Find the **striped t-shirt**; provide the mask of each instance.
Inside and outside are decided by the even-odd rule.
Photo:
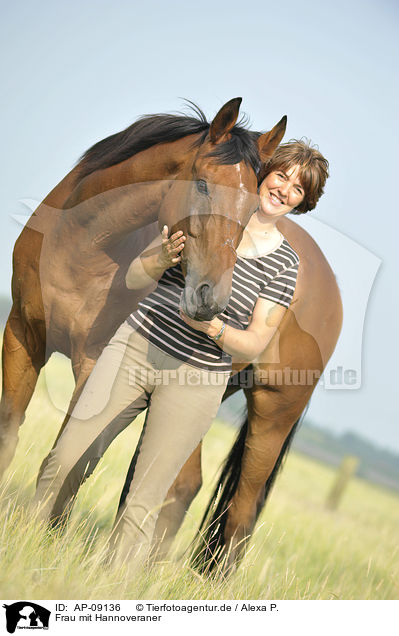
[[[127,320],[140,334],[164,352],[193,366],[201,369],[227,373],[231,371],[231,355],[221,350],[215,342],[202,332],[192,328],[183,321],[179,314],[179,303],[185,283],[180,263],[164,271],[158,283],[157,288],[138,304],[138,309],[129,316]],[[231,296],[226,308],[218,317],[228,325],[241,330],[246,329],[250,323],[252,312],[258,297],[267,299],[284,306],[288,308],[294,293],[299,261],[299,257],[284,238],[279,247],[267,255],[248,258],[237,256],[237,261],[233,271]]]

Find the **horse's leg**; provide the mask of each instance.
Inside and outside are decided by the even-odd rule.
[[[96,359],[88,358],[83,354],[79,354],[74,351],[71,357],[72,369],[75,380],[75,387],[70,401],[68,407],[67,412],[61,426],[54,444],[55,445],[62,433],[79,398],[86,382],[96,362]]]
[[[309,392],[305,391],[295,399],[287,399],[283,392],[270,393],[267,386],[259,386],[251,391],[247,391],[248,411],[248,427],[241,464],[241,473],[237,489],[230,502],[227,514],[224,530],[224,543],[227,548],[228,558],[225,566],[230,567],[238,560],[245,547],[246,540],[251,534],[265,499],[265,486],[272,475],[284,445],[294,425],[300,417],[309,399]]]
[[[249,413],[228,456],[201,523],[201,540],[196,557],[197,565],[200,569],[210,571],[228,555],[224,563],[226,570],[231,568],[242,552],[276,476],[292,439],[293,428],[306,406],[321,374],[323,367],[319,346],[311,335],[300,328],[293,313],[289,312],[286,317],[284,330],[277,341],[271,343],[279,353],[279,363],[267,362],[271,349],[265,351],[254,366],[254,382],[245,389]]]
[[[55,446],[62,433],[66,426],[74,407],[76,404],[87,380],[95,364],[96,360],[87,357],[79,351],[75,349],[72,353],[72,368],[75,380],[75,388],[68,406],[68,409],[56,438],[50,451],[43,461],[38,472],[37,482],[38,482],[47,464],[50,452]]]
[[[14,305],[7,321],[4,333],[2,356],[2,368],[3,372],[2,385],[2,394],[0,406],[0,475],[4,472],[13,458],[18,440],[18,430],[24,419],[26,409],[32,396],[40,371],[46,360],[46,350],[45,339],[39,325],[33,325],[22,318],[18,307]]]
[[[314,339],[308,334],[298,328],[294,321],[293,337],[295,338],[295,348],[289,338],[280,347],[280,364],[255,364],[254,385],[245,391],[248,405],[248,428],[240,467],[241,471],[238,485],[231,499],[224,528],[224,542],[228,550],[227,567],[231,566],[239,557],[245,547],[246,539],[251,533],[273,482],[287,448],[286,442],[294,425],[299,419],[307,404],[322,372],[322,363],[319,349]],[[278,383],[270,382],[273,377]]]

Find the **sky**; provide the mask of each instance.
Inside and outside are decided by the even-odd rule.
[[[315,390],[307,417],[337,433],[352,429],[388,449],[399,451],[398,410],[396,395],[397,336],[398,206],[396,199],[399,131],[398,34],[399,4],[389,0],[323,3],[310,0],[279,3],[255,0],[248,6],[235,0],[203,1],[197,5],[181,1],[135,3],[127,0],[103,0],[18,2],[2,3],[1,52],[1,170],[0,295],[10,295],[12,249],[28,209],[23,202],[40,201],[65,175],[89,145],[127,126],[142,114],[183,110],[182,97],[198,102],[210,120],[225,101],[237,96],[243,96],[242,110],[249,115],[252,129],[267,130],[286,113],[289,121],[285,140],[305,136],[315,142],[330,162],[331,175],[317,210],[297,220],[316,238],[336,274],[344,302],[343,332],[322,384]],[[339,368],[356,371],[356,382],[351,385],[332,385],[330,378]]]

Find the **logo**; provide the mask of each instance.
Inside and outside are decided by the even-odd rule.
[[[35,603],[28,601],[21,601],[9,605],[5,604],[3,606],[6,611],[6,623],[7,631],[12,634],[14,633],[16,629],[48,629],[49,619],[51,612],[47,609]]]

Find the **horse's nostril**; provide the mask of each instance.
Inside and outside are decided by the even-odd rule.
[[[206,283],[202,283],[197,289],[197,295],[199,300],[202,305],[204,305],[207,303],[207,299],[209,294],[210,286]]]

